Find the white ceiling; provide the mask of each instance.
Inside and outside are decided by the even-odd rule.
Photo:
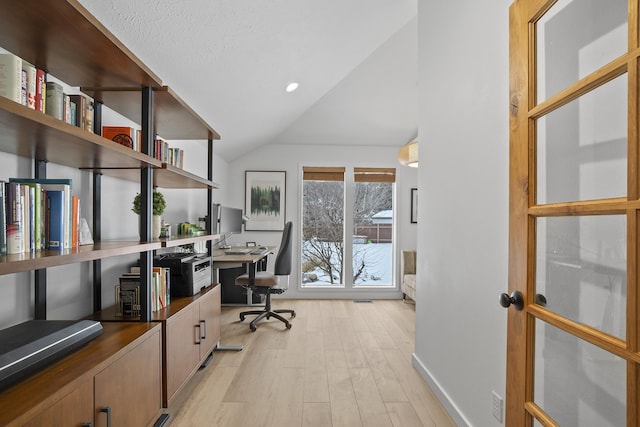
[[[333,144],[400,146],[415,138],[417,131],[417,0],[128,0],[79,0],[94,15],[222,136],[221,141],[215,143],[215,153],[229,162],[263,144]],[[283,89],[290,81],[298,81],[301,87],[290,95]]]

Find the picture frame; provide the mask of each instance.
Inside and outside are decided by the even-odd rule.
[[[245,231],[280,231],[284,230],[285,221],[286,191],[286,171],[255,171],[247,170],[245,173],[245,214],[248,218],[245,224]]]
[[[412,223],[417,223],[418,215],[418,193],[417,188],[411,188],[411,200],[410,221]]]

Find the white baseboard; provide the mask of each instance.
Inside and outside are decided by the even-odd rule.
[[[444,408],[451,417],[458,427],[472,427],[471,423],[467,420],[455,404],[450,398],[440,385],[433,377],[428,370],[413,352],[412,357],[412,364],[422,377],[433,392]]]

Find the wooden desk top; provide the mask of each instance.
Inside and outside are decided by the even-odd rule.
[[[258,254],[226,254],[225,251],[235,250],[240,249],[246,249],[246,246],[239,246],[237,247],[233,247],[230,249],[218,249],[214,250],[213,255],[213,260],[214,264],[217,263],[227,262],[232,263],[254,263],[260,260],[265,257],[271,253],[273,253],[277,246],[266,246],[268,250],[262,253]]]

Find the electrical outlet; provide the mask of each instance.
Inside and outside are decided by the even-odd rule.
[[[494,391],[492,391],[492,411],[493,417],[497,419],[500,423],[502,423],[503,409],[503,399]]]

